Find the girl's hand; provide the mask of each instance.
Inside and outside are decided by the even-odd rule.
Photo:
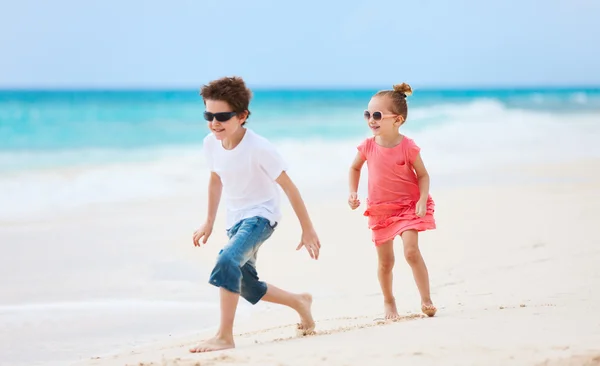
[[[352,192],[354,193],[351,193],[348,199],[348,203],[351,209],[354,210],[360,206],[360,202],[359,200],[356,192]]]
[[[427,208],[427,198],[425,198],[419,200],[416,205],[416,210],[415,212],[418,217],[422,217],[425,216]]]

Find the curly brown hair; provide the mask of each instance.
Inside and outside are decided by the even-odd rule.
[[[390,98],[392,102],[392,112],[399,115],[403,116],[403,122],[405,122],[407,118],[408,108],[407,104],[406,97],[412,94],[412,89],[410,85],[406,83],[398,84],[393,86],[393,90],[383,90],[376,93],[374,97],[385,96]]]
[[[234,76],[232,77],[225,77],[214,80],[207,84],[202,86],[200,93],[206,106],[206,100],[225,101],[237,115],[247,112],[246,120],[250,117],[249,104],[252,97],[252,93],[250,89],[248,89],[244,81],[241,77]],[[245,120],[242,124],[243,126],[246,122]]]

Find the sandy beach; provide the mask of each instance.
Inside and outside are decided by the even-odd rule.
[[[204,1],[112,1],[82,2],[60,1],[4,1],[0,9],[0,210],[0,366],[600,366],[600,52],[598,48],[600,1],[509,2],[387,1],[368,2]],[[235,348],[198,354],[218,332],[221,318],[220,289],[208,283],[220,252],[227,243],[227,209],[279,214],[267,180],[253,180],[255,171],[273,178],[284,167],[301,193],[322,246],[318,261],[298,245],[304,236],[288,198],[280,188],[283,218],[256,255],[258,279],[300,296],[283,296],[273,289],[266,298],[294,305],[307,328],[313,328],[305,306],[310,302],[316,332],[303,335],[296,311],[263,301],[253,305],[240,297],[233,329]],[[370,167],[372,214],[376,216],[418,195],[410,169],[424,177],[421,159],[431,180],[416,179],[434,200],[436,229],[420,233],[418,243],[428,269],[430,296],[438,311],[433,318],[422,313],[421,298],[399,236],[394,243],[393,291],[399,319],[385,321],[396,313],[388,300],[386,311],[378,276],[378,256],[365,215]],[[209,243],[195,248],[192,236],[206,221],[211,170],[226,184]],[[366,147],[358,190],[359,208],[351,211],[347,200],[354,189],[360,146]],[[231,345],[227,299],[224,295],[224,326],[214,348]],[[430,309],[420,257],[414,262],[426,309]],[[388,245],[381,253],[385,298],[391,300],[385,274],[391,257]],[[431,201],[427,200],[425,222],[406,222],[409,228],[431,224]],[[408,235],[407,254],[414,254],[414,236]],[[226,278],[232,262],[220,261]],[[304,239],[313,246],[312,230]],[[419,217],[424,205],[414,202]]]
[[[4,1],[0,9],[0,202],[0,366],[600,366],[600,90],[600,51],[595,47],[600,29],[600,1],[508,2],[391,1],[181,1],[58,1]],[[271,142],[303,197],[322,245],[317,261],[305,249],[295,250],[303,237],[297,217],[281,188],[283,219],[257,254],[258,279],[296,294],[304,325],[311,325],[305,310],[310,298],[315,334],[297,334],[300,320],[294,310],[262,301],[254,305],[240,298],[233,329],[235,348],[198,354],[220,329],[220,289],[208,283],[219,253],[228,242],[225,203],[254,211],[261,200],[275,216],[271,190],[253,183],[250,167],[260,167],[271,179],[281,171],[282,162],[260,138],[241,138],[241,125]],[[417,240],[428,269],[431,300],[438,310],[433,318],[423,314],[420,296],[400,238],[396,237],[393,288],[399,319],[387,322],[383,296],[378,279],[378,257],[366,216],[369,165],[371,170],[373,215],[417,195],[408,162],[424,176],[410,139],[415,143],[429,175],[429,191],[435,203],[435,230],[420,233]],[[209,243],[195,248],[192,235],[206,223],[210,171],[217,171],[226,187]],[[380,146],[367,149],[357,194],[362,204],[354,211],[348,206],[350,168],[364,143],[374,136],[381,136]],[[418,284],[425,290],[421,260],[417,257]],[[210,134],[225,140],[212,151]],[[228,325],[221,345],[231,345]],[[427,199],[426,220],[430,226],[431,202]],[[382,270],[392,256],[382,252]],[[286,299],[272,290],[267,299]],[[414,253],[414,236],[406,253]]]
[[[382,323],[382,299],[376,276],[376,257],[361,209],[349,211],[341,193],[328,200],[306,200],[323,245],[321,259],[313,262],[305,252],[294,251],[301,233],[289,204],[285,204],[285,219],[258,257],[259,273],[264,280],[293,291],[313,293],[317,335],[301,338],[295,337],[296,316],[290,310],[264,303],[252,307],[242,301],[236,326],[236,349],[206,354],[189,354],[187,348],[213,334],[217,318],[217,291],[205,282],[212,264],[225,236],[221,214],[210,243],[201,249],[192,247],[191,234],[204,215],[203,197],[183,196],[174,199],[92,206],[80,211],[34,221],[1,224],[0,240],[20,244],[19,261],[3,261],[2,287],[6,297],[18,303],[20,299],[89,298],[95,293],[122,295],[151,300],[175,300],[189,305],[167,311],[132,305],[130,314],[107,310],[107,318],[87,317],[73,325],[55,316],[35,328],[24,323],[0,330],[2,353],[27,365],[37,347],[56,347],[64,361],[78,359],[77,366],[172,365],[368,365],[585,365],[600,365],[600,297],[594,289],[600,288],[600,240],[594,228],[600,216],[600,160],[582,160],[574,164],[515,167],[494,174],[515,178],[514,183],[481,183],[433,190],[438,229],[420,235],[421,248],[430,272],[433,299],[439,310],[435,318],[424,318],[419,311],[419,296],[398,240],[394,284],[402,321]],[[39,288],[25,288],[6,276],[20,271],[15,265],[39,267]],[[74,333],[70,348],[48,339],[60,329],[63,334]],[[109,253],[117,253],[121,263],[111,258],[112,270],[100,273],[95,270]],[[62,282],[61,291],[45,290],[44,281]],[[63,263],[61,251],[68,251],[78,262]],[[144,336],[160,324],[172,331]],[[29,340],[33,348],[23,355],[21,345]],[[159,277],[151,286],[143,284],[147,276]],[[28,253],[46,251],[35,260]],[[146,311],[152,318],[135,319]]]

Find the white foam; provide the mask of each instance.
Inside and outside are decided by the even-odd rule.
[[[0,353],[2,360],[13,365],[61,365],[70,364],[79,357],[86,358],[104,353],[169,339],[171,334],[176,335],[194,334],[203,328],[214,327],[218,318],[218,304],[182,302],[129,300],[104,300],[106,301],[7,305],[0,306]],[[34,348],[37,352],[27,352]]]
[[[504,165],[567,161],[588,157],[600,157],[600,146],[596,143],[600,137],[600,113],[553,113],[508,109],[494,100],[482,100],[465,105],[438,105],[433,107],[411,110],[409,120],[403,131],[421,146],[423,158],[433,178],[454,175],[460,178],[464,172]],[[132,152],[139,155],[153,154],[152,160],[144,162],[131,162],[128,155],[123,163],[37,171],[0,176],[0,220],[12,220],[93,203],[135,200],[181,194],[204,194],[208,175],[199,146],[194,147]],[[355,146],[370,133],[365,129],[364,135],[350,140],[333,140],[321,139],[301,140],[289,139],[274,141],[291,165],[290,173],[305,195],[322,194],[345,194],[348,167],[356,153]],[[350,123],[364,123],[359,120]]]
[[[75,311],[94,311],[98,310],[111,311],[127,310],[136,309],[162,310],[167,309],[195,309],[216,308],[218,304],[214,303],[173,301],[163,301],[155,300],[155,301],[136,299],[108,299],[104,300],[71,302],[39,303],[28,303],[22,304],[0,305],[0,314],[5,314],[9,313],[13,315],[21,313],[25,313],[29,314],[36,313],[46,313],[52,311],[62,312],[63,311],[71,313]]]
[[[423,155],[428,158],[429,165],[435,171],[447,173],[460,169],[527,163],[562,162],[583,158],[600,156],[600,146],[595,143],[600,136],[600,114],[572,114],[564,115],[516,110],[504,111],[492,114],[474,113],[467,116],[463,115],[450,117],[448,122],[435,128],[417,132],[413,136],[423,149]]]

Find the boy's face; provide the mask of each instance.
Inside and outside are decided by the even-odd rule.
[[[222,140],[230,137],[234,135],[238,132],[246,118],[245,113],[241,115],[233,115],[230,119],[221,122],[217,120],[217,117],[213,117],[211,121],[207,121],[208,127],[218,140]],[[205,100],[206,111],[213,114],[225,112],[232,112],[232,109],[227,102],[218,100]]]

